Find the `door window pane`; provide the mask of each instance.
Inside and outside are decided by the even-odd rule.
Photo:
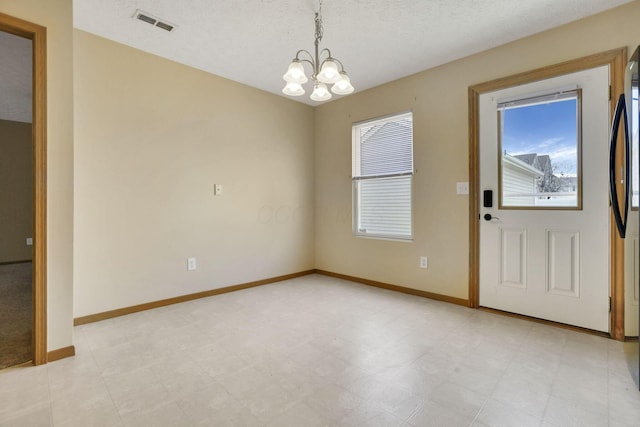
[[[573,90],[501,103],[498,107],[500,130],[500,208],[529,209],[581,209],[580,147],[580,90]]]

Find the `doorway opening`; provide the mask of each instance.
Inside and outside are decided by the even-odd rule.
[[[3,243],[0,249],[0,284],[7,292],[0,291],[0,297],[6,306],[20,311],[5,310],[10,318],[8,323],[16,326],[2,331],[3,346],[11,335],[10,353],[0,368],[31,361],[35,365],[47,363],[46,306],[46,29],[38,25],[0,13],[0,44],[3,50],[3,64],[0,68],[0,81],[9,106],[0,103],[0,139],[3,161],[0,165],[4,186],[0,190],[0,213],[11,228],[3,233]],[[23,70],[24,62],[28,62],[28,70]],[[24,72],[29,73],[28,79],[24,78]]]

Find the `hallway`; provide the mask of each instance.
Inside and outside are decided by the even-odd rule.
[[[30,361],[32,356],[32,263],[27,261],[22,263],[0,264],[0,369]]]

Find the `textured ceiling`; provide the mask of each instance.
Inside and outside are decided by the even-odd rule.
[[[0,78],[0,119],[22,122],[32,122],[32,53],[31,40],[0,31]]]
[[[357,92],[372,87],[554,27],[624,4],[631,0],[323,0],[324,37],[321,46],[331,49],[333,56],[342,61]],[[298,49],[312,50],[314,39],[314,12],[319,8],[316,0],[74,0],[74,26],[85,31],[207,71],[220,76],[280,95],[284,84],[282,75]],[[170,33],[132,18],[137,8],[177,25],[176,31]],[[306,95],[294,99],[313,105],[308,97],[310,90],[308,82]]]
[[[324,37],[320,48],[330,48],[333,56],[342,61],[357,92],[460,58],[618,6],[633,0],[323,0]],[[73,0],[74,27],[250,86],[280,95],[284,83],[281,77],[298,49],[312,50],[314,38],[314,14],[318,9],[318,0]],[[0,31],[0,118],[21,121],[31,121],[30,41]],[[133,15],[138,8],[177,26],[171,33],[133,19]],[[318,104],[309,99],[310,87],[307,83],[307,95],[293,99],[312,105]]]

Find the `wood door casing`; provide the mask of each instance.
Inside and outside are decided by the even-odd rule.
[[[33,364],[38,365],[47,363],[47,299],[46,272],[47,268],[46,255],[46,193],[47,188],[46,179],[46,138],[47,134],[46,119],[46,28],[5,14],[0,13],[0,30],[32,40],[33,44],[33,109],[34,195],[33,284]]]
[[[626,47],[611,50],[581,58],[471,86],[468,90],[469,138],[469,290],[469,306],[477,308],[479,304],[479,273],[480,267],[479,220],[480,216],[479,183],[479,98],[480,94],[541,80],[604,65],[609,65],[611,92],[611,98],[616,99],[624,90],[624,67],[627,55]],[[610,219],[610,255],[611,275],[610,279],[611,289],[610,337],[619,340],[624,340],[624,242],[615,231],[615,224]],[[613,116],[615,102],[611,102],[609,116]],[[621,154],[615,161],[622,166]]]

